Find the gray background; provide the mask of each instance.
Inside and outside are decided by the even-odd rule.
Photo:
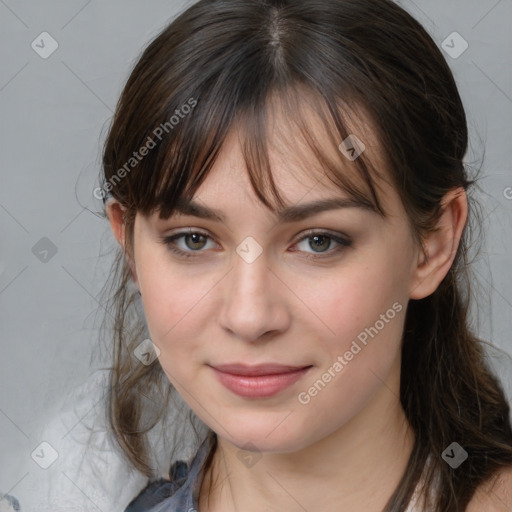
[[[0,0],[0,158],[0,334],[2,353],[0,364],[0,491],[17,496],[24,510],[121,510],[144,483],[140,476],[126,471],[97,434],[98,445],[106,450],[103,458],[83,451],[87,423],[94,422],[102,376],[92,357],[97,343],[97,297],[108,271],[114,246],[107,222],[93,213],[101,206],[93,197],[103,136],[128,73],[144,45],[186,4],[179,1],[89,0],[56,1]],[[483,248],[477,262],[479,305],[472,318],[479,335],[512,354],[512,274],[511,270],[512,176],[509,147],[512,140],[512,0],[418,0],[400,2],[426,27],[439,46],[455,30],[470,44],[467,50],[456,59],[445,54],[455,74],[467,112],[472,142],[467,162],[479,162],[486,147],[478,198],[484,206]],[[46,30],[60,45],[51,56],[44,60],[30,46]],[[511,397],[511,366],[504,357],[492,359]],[[32,459],[49,461],[52,453],[42,442],[49,442],[59,457],[46,471]]]

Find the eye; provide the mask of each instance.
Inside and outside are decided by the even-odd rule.
[[[297,242],[293,245],[305,244],[304,248],[310,248],[314,251],[311,253],[301,250],[306,253],[306,257],[315,258],[330,257],[338,253],[348,246],[349,248],[352,244],[351,240],[344,236],[324,231],[317,231],[311,230]],[[332,247],[333,243],[338,245],[334,249],[328,250]]]
[[[304,252],[308,258],[321,258],[330,257],[338,253],[345,248],[352,245],[351,240],[346,237],[339,234],[335,234],[325,231],[320,231],[310,230],[307,234],[294,243],[294,246],[307,243],[300,251],[293,250],[290,252]],[[190,228],[186,231],[182,231],[162,238],[162,243],[172,252],[181,257],[189,258],[200,256],[194,253],[206,252],[202,249],[208,248],[207,245],[208,240],[212,240],[208,234]],[[307,248],[313,249],[313,252],[307,252]],[[333,243],[337,245],[332,249]],[[182,244],[176,243],[181,240]]]
[[[194,252],[203,252],[201,249],[205,248],[205,243],[210,237],[206,234],[199,231],[193,231],[190,229],[187,231],[182,231],[172,235],[164,237],[162,241],[168,248],[171,251],[179,255],[187,258],[196,256]],[[180,248],[176,241],[182,239],[185,246]]]

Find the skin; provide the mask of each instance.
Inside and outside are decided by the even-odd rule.
[[[379,181],[380,197],[388,218],[356,207],[322,212],[296,223],[283,224],[255,197],[246,174],[237,136],[232,131],[210,173],[194,197],[202,204],[223,211],[225,222],[180,215],[166,220],[135,215],[132,273],[141,293],[152,341],[160,350],[159,361],[165,373],[196,414],[218,434],[219,445],[212,467],[204,479],[199,502],[201,512],[262,511],[381,511],[401,478],[415,439],[399,401],[401,341],[408,300],[424,298],[435,291],[451,266],[467,216],[467,198],[462,188],[447,193],[438,228],[424,239],[428,260],[414,240],[399,196],[387,180]],[[252,364],[271,362],[300,366],[314,365],[303,378],[277,395],[265,399],[242,398],[222,386],[209,366],[237,362]],[[272,148],[270,154],[274,180],[290,206],[322,198],[348,197],[323,176],[313,158],[297,152],[285,152]],[[347,351],[360,333],[377,322],[396,302],[403,307],[357,354],[307,405],[298,402],[298,393],[306,391]],[[308,229],[327,230],[350,237],[352,244],[335,253],[336,242],[318,250],[332,255],[316,261],[307,258],[307,254],[317,254],[303,233]],[[201,244],[182,238],[174,242],[181,248],[199,255],[189,259],[177,257],[160,240],[187,227],[209,235]],[[120,203],[113,201],[106,207],[114,234],[125,250],[125,230]],[[247,236],[253,237],[264,251],[250,264],[240,257],[235,250]],[[378,146],[370,130],[361,124],[358,132],[372,161],[381,162]],[[239,458],[248,442],[261,458],[249,468]],[[214,482],[214,491],[205,500],[210,479]]]

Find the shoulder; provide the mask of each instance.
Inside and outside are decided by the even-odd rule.
[[[510,512],[512,509],[512,465],[498,471],[490,480],[479,487],[467,507],[466,512],[481,512],[485,510],[487,512]]]

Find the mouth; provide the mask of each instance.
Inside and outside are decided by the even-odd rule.
[[[239,396],[247,398],[263,398],[273,396],[277,394],[295,383],[308,372],[312,365],[306,366],[294,366],[269,363],[260,365],[251,366],[240,364],[216,365],[211,367],[219,381],[229,390]]]

